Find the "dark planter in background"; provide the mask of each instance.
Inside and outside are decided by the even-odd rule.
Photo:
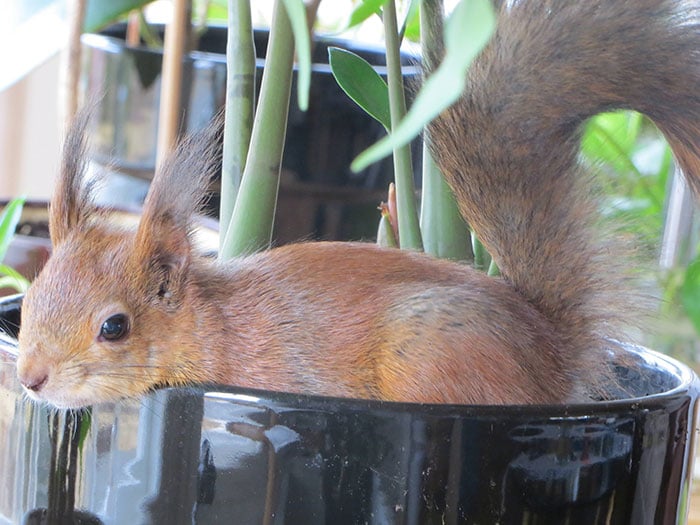
[[[12,239],[3,262],[30,280],[34,279],[49,258],[52,248],[49,237],[48,216],[48,201],[29,201],[24,204],[16,235]],[[198,215],[195,222],[195,234],[194,239],[195,245],[200,252],[206,254],[214,254],[218,249],[218,222],[208,217]],[[109,210],[112,222],[129,227],[136,227],[140,218],[140,210],[135,208],[130,210],[120,206]],[[0,296],[4,296],[14,293],[10,288],[0,289]]]
[[[297,108],[294,84],[289,117],[274,238],[280,244],[301,239],[354,240],[375,237],[379,215],[376,209],[381,200],[385,200],[388,185],[393,179],[393,165],[390,157],[355,175],[348,167],[356,155],[385,134],[383,127],[364,113],[338,87],[328,67],[327,47],[331,44],[352,50],[373,64],[385,64],[383,50],[361,46],[355,42],[318,39],[313,48],[313,64],[309,110],[304,113]],[[123,39],[124,26],[116,26],[100,35],[84,35],[82,89],[88,100],[99,100],[91,140],[93,161],[118,173],[109,192],[111,198],[141,202],[154,169],[162,55],[159,50],[126,47]],[[226,29],[213,27],[202,36],[198,51],[192,52],[185,58],[183,80],[183,131],[199,129],[208,123],[224,103],[226,67],[225,63]],[[257,55],[264,58],[268,33],[259,30],[255,35]],[[418,74],[414,58],[407,56],[405,73],[409,80]],[[420,149],[417,140],[414,149],[414,166],[420,166]],[[257,60],[257,82],[259,86],[264,59]],[[217,210],[216,194],[211,208]],[[383,74],[384,68],[378,65],[377,70]]]
[[[24,204],[17,233],[13,238],[9,246],[3,263],[16,270],[25,277],[31,280],[39,273],[48,259],[51,251],[48,228],[47,202],[37,201],[31,201]],[[10,288],[0,289],[0,295],[6,295],[14,293]],[[0,205],[1,209],[8,203],[4,201]]]
[[[698,391],[697,379],[690,370],[672,360],[646,350],[630,349],[633,366],[616,368],[621,385],[640,397],[607,402],[556,406],[454,406],[401,404],[324,398],[223,387],[161,390],[140,400],[97,406],[86,414],[54,413],[23,400],[10,356],[0,359],[0,523],[61,523],[174,524],[196,523],[281,524],[539,524],[673,524],[682,521],[690,481]],[[19,324],[19,298],[5,300],[0,310],[7,327]]]

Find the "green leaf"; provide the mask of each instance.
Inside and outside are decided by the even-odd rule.
[[[404,22],[402,26],[401,32],[405,38],[416,43],[420,37],[420,0],[411,0],[408,8]]]
[[[197,12],[198,10],[197,4],[206,4],[207,9],[206,16],[206,21],[209,23],[213,21],[219,22],[220,21],[226,22],[228,19],[228,0],[195,0],[195,3],[193,7],[193,11]],[[250,2],[248,2],[248,3],[250,7]]]
[[[387,0],[363,0],[354,10],[351,14],[347,27],[348,29],[356,26],[363,22],[371,16],[380,13],[382,7],[386,4]]]
[[[632,159],[634,151],[641,128],[642,118],[640,113],[626,111],[601,114],[591,119],[588,124],[582,142],[582,152],[594,161],[603,161],[612,166],[618,172],[628,170],[636,173],[638,171]]]
[[[29,286],[29,281],[21,274],[9,266],[0,264],[0,274],[4,275],[4,277],[0,277],[0,288],[11,288],[22,293],[26,292]]]
[[[351,167],[358,172],[389,154],[393,149],[408,143],[422,131],[423,127],[445,109],[458,100],[465,88],[467,70],[472,61],[484,47],[492,35],[495,25],[495,15],[490,0],[462,0],[445,23],[445,37],[446,53],[442,63],[438,68],[425,82],[406,117],[393,129],[392,133],[367,149],[354,160]]]
[[[686,313],[696,329],[700,334],[700,260],[696,258],[689,266],[685,274],[685,278],[680,291],[681,301]]]
[[[19,222],[25,201],[25,197],[18,197],[9,202],[8,204],[0,215],[0,263],[4,258],[8,248],[15,234],[16,229]]]
[[[83,26],[84,32],[94,32],[106,26],[119,20],[135,9],[140,9],[154,0],[88,0],[86,9],[85,20]]]
[[[664,206],[667,178],[671,156],[666,141],[644,129],[644,118],[638,113],[629,111],[601,114],[591,119],[587,125],[582,141],[582,151],[586,159],[595,166],[604,168],[607,176],[602,179],[604,184],[610,188],[606,191],[614,195],[619,193],[621,197],[614,197],[618,201],[628,199],[637,202],[646,201],[649,214],[660,212]]]
[[[365,60],[352,52],[336,47],[329,47],[328,51],[331,70],[337,82],[346,94],[371,116],[381,123],[388,131],[391,127],[388,88],[386,83],[370,64]]]
[[[494,277],[500,276],[501,275],[499,267],[493,259],[491,259],[487,273],[487,275]]]
[[[382,213],[378,227],[377,240],[377,245],[384,248],[398,248],[398,243],[396,238],[388,216]]]
[[[475,269],[483,271],[487,271],[489,269],[491,261],[491,256],[476,235],[472,232],[471,236],[473,253],[474,255],[474,263],[473,265]]]
[[[78,448],[82,455],[84,445],[88,436],[92,423],[92,407],[88,408],[80,412],[79,425],[79,433]]]
[[[297,88],[298,102],[298,106],[302,111],[306,111],[308,106],[311,76],[311,50],[310,37],[306,15],[306,11],[303,0],[283,0],[291,25],[294,38],[295,48],[298,66]]]

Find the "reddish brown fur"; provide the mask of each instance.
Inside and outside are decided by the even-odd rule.
[[[292,245],[220,265],[191,253],[187,229],[209,174],[212,135],[184,143],[156,176],[137,232],[116,230],[95,210],[81,184],[83,121],[72,131],[67,142],[62,179],[53,202],[51,228],[56,252],[25,298],[18,365],[19,378],[29,386],[46,376],[47,380],[33,396],[66,408],[142,394],[158,386],[213,382],[305,393],[424,402],[485,403],[553,403],[573,397],[578,379],[602,374],[604,335],[617,335],[614,322],[621,303],[617,280],[594,235],[595,207],[576,165],[578,129],[585,117],[614,106],[630,106],[647,111],[667,134],[680,161],[698,188],[698,129],[700,104],[695,93],[698,77],[698,3],[667,0],[543,0],[521,0],[501,9],[499,32],[470,73],[469,92],[429,128],[436,157],[458,197],[463,212],[497,260],[506,278],[498,281],[460,265],[417,254],[352,243],[315,243]],[[131,318],[130,336],[116,343],[99,340],[99,327],[108,316],[122,312]]]

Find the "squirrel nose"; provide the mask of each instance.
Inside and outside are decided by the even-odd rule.
[[[20,383],[28,390],[35,392],[39,392],[46,384],[48,380],[48,373],[44,368],[33,370],[24,370],[18,374]]]

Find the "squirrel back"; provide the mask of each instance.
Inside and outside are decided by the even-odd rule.
[[[31,397],[69,408],[141,394],[159,386],[214,382],[306,393],[423,402],[476,403],[551,403],[574,399],[581,379],[603,374],[607,337],[620,336],[614,322],[621,303],[619,279],[595,230],[597,215],[587,179],[576,164],[581,122],[596,113],[618,107],[635,108],[649,115],[665,134],[693,186],[700,190],[697,125],[700,107],[697,95],[700,2],[668,0],[538,0],[500,1],[497,35],[470,69],[467,93],[428,128],[432,151],[457,197],[463,214],[493,255],[505,278],[495,279],[460,264],[360,243],[306,243],[286,246],[219,265],[197,255],[190,245],[191,220],[211,172],[213,134],[185,140],[155,175],[137,231],[116,230],[94,205],[83,177],[85,119],[79,119],[66,141],[63,170],[51,206],[51,234],[56,251],[25,297],[17,374]]]

